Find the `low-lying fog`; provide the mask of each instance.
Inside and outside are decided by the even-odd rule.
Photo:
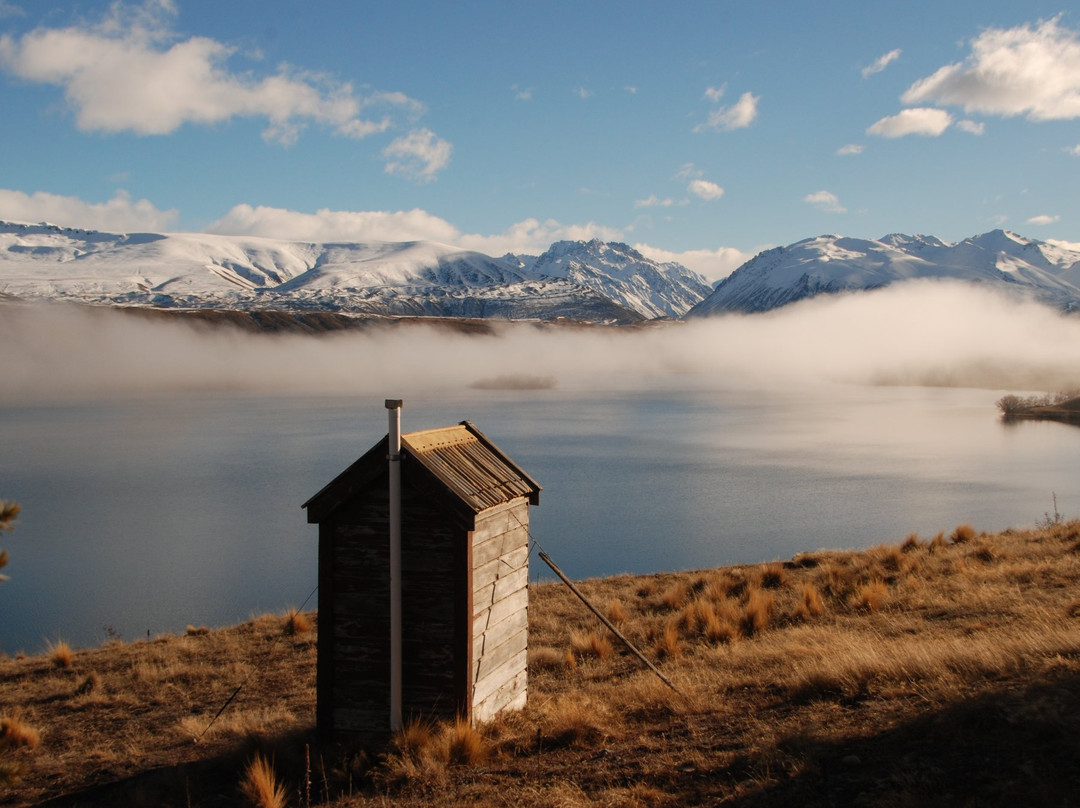
[[[10,305],[0,309],[0,403],[161,393],[188,390],[220,390],[413,395],[430,390],[520,381],[525,386],[612,386],[664,383],[656,374],[693,374],[722,386],[802,385],[822,381],[868,384],[942,385],[1027,390],[1056,390],[1080,385],[1080,318],[961,283],[914,282],[870,293],[821,297],[766,314],[729,316],[641,329],[534,328],[523,324],[502,325],[496,338],[459,335],[443,329],[413,328],[322,336],[251,334],[229,329],[210,329],[58,305]]]

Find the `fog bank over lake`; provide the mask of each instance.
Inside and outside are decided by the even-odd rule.
[[[408,395],[455,387],[514,372],[554,378],[560,386],[653,386],[663,374],[697,374],[723,386],[746,387],[806,385],[830,382],[1050,390],[1077,385],[1080,378],[1080,320],[1032,303],[1017,302],[971,284],[918,281],[858,295],[822,296],[766,314],[722,317],[636,329],[537,328],[526,324],[501,324],[497,337],[473,336],[420,327],[331,334],[327,336],[260,335],[174,323],[154,322],[106,311],[59,306],[16,306],[0,308],[0,401],[34,401],[202,390],[301,392],[306,394],[367,393]]]
[[[1015,304],[970,286],[921,284],[864,295],[815,300],[770,314],[625,330],[505,326],[497,336],[467,336],[427,327],[316,337],[256,335],[55,306],[0,308],[0,497],[18,500],[25,508],[16,530],[0,544],[11,551],[10,580],[0,586],[0,651],[39,650],[49,638],[93,645],[116,633],[129,640],[199,624],[220,625],[300,604],[316,586],[316,534],[299,505],[386,433],[386,397],[404,398],[403,427],[412,431],[471,419],[545,487],[533,515],[534,536],[572,577],[697,568],[791,557],[800,551],[901,541],[911,531],[927,536],[965,522],[985,531],[1034,523],[1057,503],[1066,516],[1080,515],[1080,429],[1059,423],[1002,424],[993,403],[1005,392],[1070,388],[1080,376],[1080,321],[1035,306]]]

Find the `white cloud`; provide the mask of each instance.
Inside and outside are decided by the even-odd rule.
[[[462,235],[453,242],[462,248],[480,251],[490,255],[502,255],[508,252],[537,255],[547,250],[553,242],[563,240],[585,240],[622,241],[624,231],[590,222],[583,225],[565,225],[553,219],[541,220],[531,217],[513,225],[501,234],[487,236],[476,234]]]
[[[735,104],[717,109],[710,113],[706,122],[694,127],[693,132],[712,131],[729,131],[749,127],[757,117],[758,112],[757,107],[760,97],[746,91]],[[719,96],[711,97],[708,90],[706,94],[712,100],[717,100]]]
[[[931,75],[914,83],[902,96],[903,103],[910,104],[930,102],[961,107],[967,112],[978,112],[1009,117],[1024,115],[1034,121],[1080,118],[1080,39],[1077,32],[1061,26],[1058,17],[1008,29],[988,28],[971,41],[971,52],[965,62],[943,66]]]
[[[866,130],[868,134],[889,138],[897,138],[909,135],[940,136],[952,122],[952,116],[944,110],[929,108],[903,109],[898,115],[882,118]]]
[[[644,244],[636,244],[632,246],[644,256],[658,262],[676,262],[706,277],[710,282],[719,280],[727,276],[765,247],[749,253],[728,247],[722,247],[715,250],[693,250],[681,252],[670,251]]]
[[[386,160],[385,173],[403,176],[418,182],[429,182],[434,180],[439,172],[449,163],[452,147],[449,142],[437,136],[430,129],[423,128],[411,132],[392,141],[381,153]]]
[[[25,16],[26,12],[19,6],[9,2],[6,0],[0,0],[0,19],[11,17],[20,17]]]
[[[983,135],[985,131],[985,123],[965,119],[956,122],[956,128],[974,135],[979,136]]]
[[[634,206],[636,208],[666,207],[670,207],[677,204],[672,198],[668,197],[662,199],[654,194],[644,199],[635,201]]]
[[[852,156],[861,154],[864,150],[865,147],[861,144],[848,144],[843,146],[837,150],[836,154],[840,156]]]
[[[715,183],[702,179],[694,179],[688,185],[688,191],[695,196],[706,201],[710,201],[718,199],[722,197],[724,193],[724,189]]]
[[[128,193],[119,190],[109,201],[101,203],[88,203],[76,197],[58,195],[40,191],[30,194],[15,190],[0,189],[0,220],[6,220],[30,223],[47,222],[63,226],[111,232],[164,232],[175,226],[180,214],[175,210],[161,211],[145,199],[133,201]]]
[[[207,232],[225,235],[248,235],[296,241],[327,242],[401,241],[426,240],[453,243],[461,233],[455,227],[445,220],[418,209],[407,211],[337,211],[323,209],[311,214],[278,208],[241,204],[233,207],[226,215],[209,226]]]
[[[866,78],[874,74],[882,72],[888,65],[899,58],[902,52],[900,49],[894,49],[878,58],[874,63],[862,69],[862,76]]]
[[[171,0],[149,0],[136,7],[115,3],[102,23],[64,28],[38,28],[18,38],[7,35],[0,37],[0,67],[26,81],[61,86],[80,130],[158,135],[170,134],[185,124],[217,124],[239,117],[267,119],[264,137],[288,146],[313,122],[345,137],[362,138],[390,127],[390,111],[414,116],[423,106],[400,93],[380,93],[362,99],[348,83],[286,65],[261,78],[248,71],[233,72],[227,64],[237,49],[206,37],[177,38],[169,28],[176,11]],[[372,119],[360,115],[371,108],[389,111]]]
[[[590,98],[595,94],[590,90],[584,87],[579,87],[574,90],[574,92],[581,100],[586,100]]]
[[[1037,226],[1045,226],[1054,224],[1060,221],[1060,215],[1043,215],[1037,215],[1026,220],[1026,224]]]
[[[1069,154],[1080,157],[1080,143],[1075,146],[1071,147],[1067,147],[1063,150]]]
[[[833,213],[844,213],[848,210],[840,204],[838,197],[834,194],[826,190],[821,190],[804,196],[803,201],[823,211]]]
[[[704,93],[705,98],[714,103],[718,103],[726,91],[726,84],[725,84],[718,88],[709,86]]]
[[[515,99],[525,101],[532,100],[533,96],[533,88],[529,87],[521,87],[517,84],[511,85],[511,89],[514,93]]]

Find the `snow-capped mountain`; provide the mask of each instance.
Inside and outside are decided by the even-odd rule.
[[[528,257],[520,256],[522,266],[548,277],[565,279],[589,288],[629,309],[642,313],[648,318],[679,317],[711,293],[712,287],[699,275],[676,263],[659,264],[645,257],[626,244],[593,240],[588,242],[560,241],[552,245],[545,253],[529,262]]]
[[[831,235],[820,236],[760,253],[718,284],[711,295],[692,309],[689,317],[730,311],[761,312],[823,293],[834,293],[873,289],[908,280],[920,278],[947,278],[985,284],[1068,310],[1080,309],[1080,251],[1028,239],[1000,229],[951,244],[934,237],[893,234],[874,241]]]
[[[623,244],[560,242],[541,256],[492,256],[432,242],[310,243],[202,234],[113,234],[40,225],[0,223],[0,293],[28,299],[59,299],[98,304],[193,308],[322,310],[361,314],[453,316],[548,319],[563,318],[600,322],[628,322],[683,315],[712,290],[703,278],[678,264],[657,264]]]

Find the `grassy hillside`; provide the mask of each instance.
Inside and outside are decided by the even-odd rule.
[[[38,747],[19,751],[26,775],[0,804],[195,806],[273,803],[275,782],[292,806],[416,806],[955,805],[1074,805],[1080,785],[1080,521],[985,536],[963,525],[950,534],[857,552],[816,552],[786,562],[685,573],[589,580],[579,586],[673,681],[677,694],[623,650],[562,584],[540,584],[532,589],[529,708],[478,728],[414,724],[385,750],[319,749],[313,743],[315,644],[309,615],[266,617],[235,627],[72,652],[61,644],[40,657],[0,660],[0,715],[14,714],[41,734]],[[215,714],[241,684],[240,692],[215,722]]]

